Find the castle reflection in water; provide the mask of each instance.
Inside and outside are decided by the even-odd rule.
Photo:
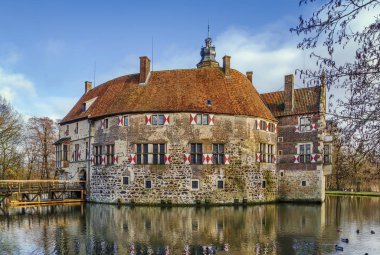
[[[191,254],[208,254],[214,251],[219,254],[325,254],[333,251],[332,244],[340,238],[337,229],[343,217],[352,217],[351,213],[343,212],[346,205],[336,198],[331,197],[323,204],[270,204],[242,207],[131,207],[100,204],[85,204],[74,206],[15,208],[7,212],[3,211],[0,215],[0,245],[5,253],[70,254]],[[374,209],[378,205],[379,199],[374,198],[373,205],[369,204],[364,211],[363,220],[367,217],[374,217],[379,219],[379,211]]]

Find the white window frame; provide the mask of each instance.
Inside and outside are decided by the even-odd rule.
[[[313,153],[313,143],[311,142],[305,142],[303,143],[297,143],[297,155],[299,155],[299,163],[307,163],[311,163],[311,156]],[[303,145],[310,145],[310,156],[310,160],[309,162],[306,161],[306,157],[304,162],[301,162],[301,155],[300,146]],[[305,155],[309,155],[309,154],[302,154]]]
[[[278,137],[277,140],[279,142],[283,142],[283,137]]]
[[[299,131],[300,133],[309,132],[313,131],[311,130],[312,118],[311,116],[300,116],[298,117]],[[309,124],[301,123],[302,118],[303,119],[309,119]]]
[[[153,189],[153,181],[149,179],[145,179],[144,182],[144,188],[147,189]],[[148,188],[147,186],[147,183],[148,181],[152,184],[150,186],[152,187]]]

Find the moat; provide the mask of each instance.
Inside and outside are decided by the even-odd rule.
[[[10,208],[5,211],[0,211],[0,254],[163,254],[193,254],[204,254],[205,245],[213,248],[219,254],[287,254],[365,254],[380,254],[380,197],[346,197],[327,196],[325,204],[297,204],[285,203],[250,206],[224,207],[132,207],[101,204],[85,204],[44,207]],[[344,252],[334,250],[335,243],[344,248]],[[341,238],[349,238],[349,244],[341,242]]]

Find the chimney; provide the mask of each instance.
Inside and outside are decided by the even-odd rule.
[[[253,72],[251,71],[247,71],[246,74],[247,77],[250,82],[253,83]]]
[[[150,69],[150,63],[151,63],[150,59],[146,56],[142,56],[141,58],[140,56],[140,71],[139,82],[140,84],[144,84],[147,83],[148,77],[149,79]]]
[[[223,58],[223,68],[225,75],[226,76],[230,76],[230,61],[231,57],[226,55]]]
[[[292,74],[288,75],[285,75],[285,98],[284,96],[285,110],[286,112],[293,111],[294,103],[294,75]]]
[[[91,90],[92,88],[92,82],[88,81],[85,81],[85,94]]]

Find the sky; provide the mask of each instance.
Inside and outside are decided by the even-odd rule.
[[[253,71],[253,81],[256,88],[260,93],[282,90],[284,75],[294,73],[296,68],[304,68],[313,65],[307,54],[296,48],[297,43],[301,38],[289,32],[289,28],[297,26],[299,14],[307,15],[311,13],[311,6],[299,7],[297,0],[235,1],[186,1],[182,0],[170,1],[105,1],[95,0],[87,1],[1,0],[0,8],[0,95],[6,98],[15,108],[26,117],[36,116],[41,117],[45,116],[55,119],[62,119],[84,93],[84,80],[95,81],[95,86],[119,76],[139,72],[139,57],[145,55],[153,59],[153,70],[195,68],[200,59],[200,50],[207,35],[207,26],[210,25],[210,32],[216,49],[217,59],[222,65],[222,56],[231,55],[231,67],[242,72]],[[302,82],[296,79],[296,88],[305,86]]]

